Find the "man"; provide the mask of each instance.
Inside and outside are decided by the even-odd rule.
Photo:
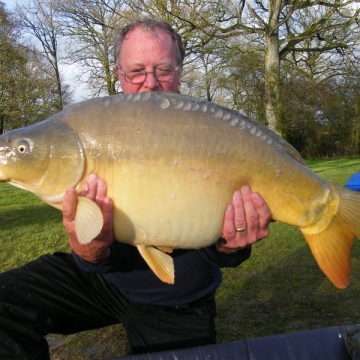
[[[104,214],[104,226],[99,236],[87,245],[80,245],[76,237],[74,221],[77,197],[75,189],[68,189],[63,202],[63,222],[69,234],[69,242],[73,254],[58,253],[44,256],[18,269],[11,270],[0,275],[0,358],[49,359],[48,345],[43,337],[49,333],[68,334],[118,323],[122,323],[128,334],[129,342],[134,353],[163,350],[210,344],[216,342],[214,319],[216,313],[214,294],[221,281],[220,267],[238,265],[250,256],[250,245],[267,236],[271,218],[269,209],[259,195],[252,193],[248,185],[235,193],[225,212],[222,238],[213,246],[199,250],[175,250],[172,255],[175,264],[176,280],[174,285],[162,283],[151,271],[133,246],[113,241],[112,222],[113,203],[106,195],[106,182],[91,174],[81,194],[97,202]],[[146,91],[178,91],[184,54],[181,38],[165,23],[147,19],[131,24],[122,31],[116,45],[116,69],[124,93]]]

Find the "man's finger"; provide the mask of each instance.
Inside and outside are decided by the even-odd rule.
[[[232,226],[234,227],[234,231],[239,231],[239,229],[246,229],[247,225],[246,216],[243,199],[242,198],[240,191],[236,191],[233,195],[232,203],[233,203],[235,213]]]
[[[102,210],[104,222],[103,225],[103,231],[112,231],[113,221],[113,203],[111,199],[112,198],[105,197],[103,201],[103,205]]]
[[[266,230],[268,234],[268,226],[272,219],[272,216],[269,208],[263,199],[259,194],[255,193],[253,193],[253,201],[254,205],[257,210],[259,218],[259,225],[261,229],[266,229]]]
[[[86,180],[86,182],[82,190],[82,196],[86,197],[94,201],[97,195],[97,191],[98,179],[97,175],[92,173],[93,174],[90,174]]]
[[[104,200],[107,194],[107,188],[106,181],[102,179],[98,179],[97,182],[96,194],[96,198],[95,200],[98,205],[98,206],[102,207],[103,200]]]
[[[243,199],[244,205],[244,211],[245,209],[247,227],[253,229],[258,227],[259,217],[258,212],[253,202],[253,198],[252,194],[253,194],[249,186],[243,186],[241,190],[241,194]]]
[[[224,217],[223,227],[222,229],[222,233],[225,238],[229,238],[233,236],[234,236],[235,229],[234,228],[234,219],[235,213],[234,208],[232,204],[229,204],[226,209]]]
[[[69,222],[74,221],[76,212],[77,200],[77,196],[76,191],[74,188],[70,188],[66,190],[65,195],[63,201],[63,211],[62,209],[63,216],[63,221]]]

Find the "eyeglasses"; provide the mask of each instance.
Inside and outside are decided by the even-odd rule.
[[[163,67],[154,68],[154,71],[150,72],[143,69],[131,69],[126,71],[120,70],[120,74],[123,75],[126,81],[133,84],[139,84],[144,82],[148,74],[152,73],[159,82],[168,82],[173,80],[175,76],[176,72],[179,68],[179,66],[174,67],[172,66],[165,66]]]

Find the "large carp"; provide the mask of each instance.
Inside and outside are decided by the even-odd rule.
[[[92,99],[78,103],[40,123],[7,132],[0,137],[0,181],[4,181],[33,193],[54,207],[61,209],[65,190],[75,186],[79,193],[88,175],[93,172],[108,182],[108,195],[113,199],[115,207],[114,231],[116,240],[136,246],[152,270],[165,282],[174,283],[173,258],[161,250],[174,248],[195,249],[211,245],[220,237],[224,211],[234,191],[246,183],[262,196],[270,208],[273,219],[299,227],[307,241],[320,267],[337,287],[344,288],[348,283],[351,245],[354,237],[360,237],[360,193],[336,186],[321,179],[306,167],[300,155],[291,145],[267,128],[237,113],[208,102],[172,93],[139,93]],[[102,225],[102,214],[95,203],[85,198],[80,198],[77,209],[76,230],[80,243],[89,243],[99,232]]]

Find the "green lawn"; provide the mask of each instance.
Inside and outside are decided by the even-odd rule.
[[[272,223],[270,236],[253,247],[252,257],[239,268],[224,270],[224,281],[217,294],[218,311],[217,324],[219,343],[274,334],[341,325],[360,323],[360,307],[357,302],[360,297],[360,243],[356,241],[353,247],[351,264],[352,272],[348,288],[344,290],[336,289],[319,269],[303,237],[296,228],[278,223]],[[4,184],[0,184],[0,241],[3,250],[0,254],[0,270],[4,271],[32,260],[44,253],[58,251],[68,251],[66,235],[62,225],[60,212],[48,206],[32,195]],[[52,353],[52,359],[95,359],[123,354],[125,335],[121,325],[69,336],[49,336]],[[309,167],[325,179],[342,186],[353,173],[360,171],[360,159],[341,159],[337,160],[307,160]]]

